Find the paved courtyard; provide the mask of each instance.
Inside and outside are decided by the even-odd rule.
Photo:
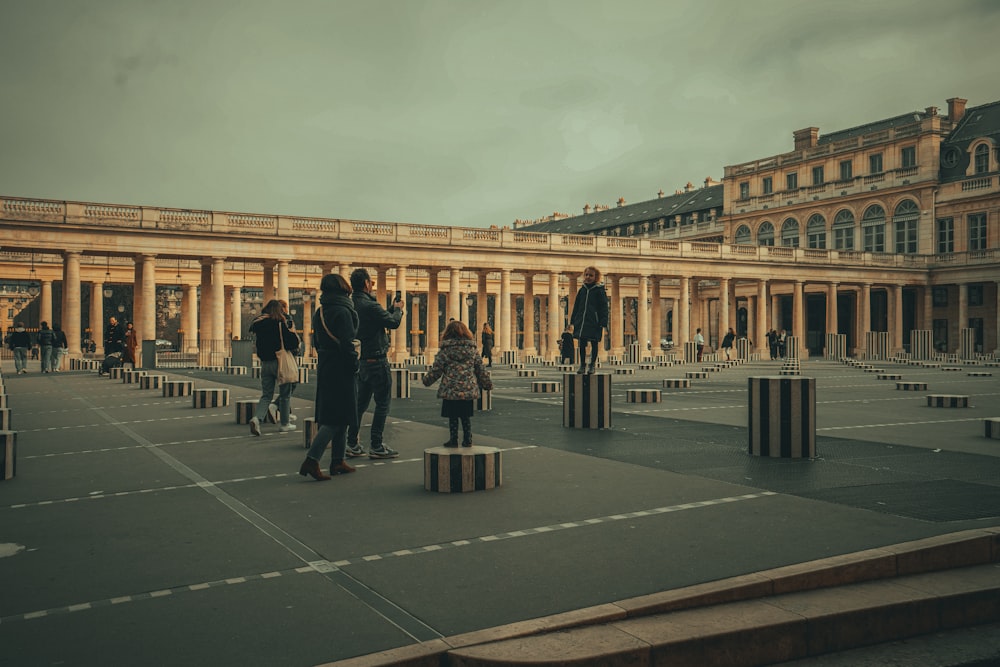
[[[229,387],[230,406],[195,410],[190,397],[173,397],[84,371],[16,376],[6,361],[3,380],[18,440],[17,477],[0,484],[0,665],[313,665],[441,637],[793,563],[1000,523],[1000,442],[983,437],[983,418],[1000,416],[1000,369],[967,367],[960,371],[886,364],[886,370],[928,384],[929,392],[897,391],[894,383],[837,362],[804,361],[802,375],[817,378],[817,459],[761,459],[747,455],[747,377],[776,374],[780,362],[758,362],[711,373],[688,389],[664,390],[662,403],[626,403],[626,388],[661,388],[663,378],[683,377],[685,366],[612,376],[613,423],[607,430],[564,429],[560,394],[532,394],[531,381],[562,379],[554,367],[538,367],[538,378],[520,378],[514,370],[494,367],[493,409],[474,416],[475,443],[503,449],[503,487],[464,495],[424,491],[422,451],[447,439],[434,390],[413,382],[409,399],[394,399],[386,440],[402,454],[396,461],[355,460],[358,473],[320,484],[296,475],[304,453],[302,432],[281,434],[270,424],[259,439],[236,422],[234,401],[258,397],[253,378],[187,370],[158,371],[203,387]],[[969,408],[927,408],[926,393],[968,395]],[[297,389],[293,403],[301,424],[311,414],[314,384]],[[994,376],[971,377],[967,371],[992,371]]]

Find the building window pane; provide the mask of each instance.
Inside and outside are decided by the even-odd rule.
[[[812,168],[812,181],[813,185],[822,185],[824,182],[824,166],[818,166]]]
[[[895,229],[895,252],[915,254],[917,250],[917,233],[919,217],[919,209],[913,200],[907,199],[899,203],[894,210],[893,221]]]
[[[774,238],[775,234],[773,225],[769,222],[763,222],[758,231],[758,245],[765,246],[774,246]]]
[[[851,160],[840,161],[840,180],[851,180],[853,177],[853,164]]]
[[[903,168],[912,167],[916,166],[916,148],[912,146],[910,147],[904,147],[901,152],[901,163]]]
[[[789,247],[797,247],[800,245],[799,230],[799,224],[795,219],[791,218],[785,220],[782,226],[781,235],[782,246]]]
[[[967,221],[969,234],[969,242],[968,249],[971,251],[982,250],[986,249],[987,232],[986,225],[986,213],[971,214],[967,217]]]
[[[954,253],[954,219],[950,218],[937,219],[937,252],[940,254]]]
[[[818,249],[826,249],[826,225],[824,217],[819,214],[815,214],[809,218],[807,226],[807,242],[809,248]]]
[[[786,190],[794,190],[798,188],[797,173],[790,173],[786,175]]]
[[[934,347],[937,352],[948,352],[948,319],[933,319],[933,331]]]
[[[751,229],[746,225],[740,225],[735,234],[735,244],[751,244]]]
[[[763,194],[771,194],[773,191],[773,182],[772,177],[764,177],[762,180]]]
[[[983,306],[983,286],[980,284],[968,285],[968,306]]]
[[[855,244],[854,240],[855,222],[853,213],[845,209],[840,211],[836,214],[833,226],[834,248],[838,250],[854,250]]]
[[[740,199],[749,199],[749,182],[743,182],[739,184],[740,192]]]
[[[981,144],[976,147],[974,157],[974,174],[980,174],[987,173],[989,170],[989,150],[987,144]]]
[[[883,169],[883,162],[881,153],[877,153],[869,156],[869,172],[872,174],[877,174],[882,173]]]

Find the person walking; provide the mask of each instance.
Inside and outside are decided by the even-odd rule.
[[[55,342],[55,335],[53,331],[49,326],[47,321],[40,322],[40,329],[37,335],[37,340],[40,350],[41,371],[44,373],[49,373],[52,367],[53,349]]]
[[[492,350],[494,346],[494,333],[492,328],[489,323],[485,323],[483,329],[481,337],[482,345],[482,357],[488,360],[487,367],[492,367]]]
[[[592,375],[595,371],[599,345],[603,334],[608,329],[609,315],[608,297],[601,279],[601,273],[597,268],[590,266],[585,268],[583,275],[583,285],[578,289],[571,317],[569,329],[575,339],[579,340],[580,365],[577,374],[587,373]],[[589,366],[586,362],[588,343],[591,348]]]
[[[287,328],[297,335],[294,321],[290,314],[289,305],[287,301],[283,299],[277,299],[281,305]],[[277,423],[279,418],[280,411],[277,402],[272,400],[268,407],[268,413],[272,422]],[[290,422],[297,421],[297,417],[292,411],[290,401],[289,406],[288,418]],[[297,384],[293,384],[289,400],[297,387]]]
[[[734,330],[729,328],[721,343],[721,348],[725,351],[726,361],[730,360],[730,353],[736,337]]]
[[[573,335],[568,326],[561,335],[560,342],[560,363],[573,364],[575,357],[575,347]]]
[[[125,327],[124,346],[122,361],[124,366],[129,363],[134,370],[136,367],[136,351],[138,347],[138,338],[132,322],[128,322]]]
[[[30,333],[25,328],[23,322],[16,322],[14,329],[8,336],[8,347],[12,350],[14,358],[16,374],[26,374],[29,351],[32,345]]]
[[[312,316],[313,347],[317,352],[317,380],[314,416],[317,430],[298,473],[303,476],[310,476],[317,481],[330,480],[332,475],[353,473],[356,469],[345,462],[348,429],[358,421],[356,376],[358,368],[358,359],[353,342],[357,334],[358,317],[351,299],[351,287],[343,277],[337,274],[327,274],[320,282],[320,306]],[[324,474],[319,463],[326,448],[331,443],[330,475]]]
[[[250,421],[250,433],[255,436],[261,436],[261,421],[268,415],[268,407],[273,397],[278,378],[278,362],[276,354],[282,347],[296,355],[299,345],[298,335],[288,329],[280,302],[273,298],[263,308],[260,316],[250,325],[249,330],[255,337],[256,354],[260,360],[261,396],[257,405],[254,416]],[[289,405],[294,383],[278,384],[278,405],[280,416],[279,432],[284,433],[296,430],[296,425],[289,423]]]
[[[61,372],[62,361],[68,352],[68,341],[65,333],[61,328],[60,323],[53,323],[52,329],[55,337],[53,353],[53,368],[54,372]]]
[[[353,271],[350,278],[351,295],[359,320],[357,337],[360,341],[360,365],[358,377],[357,421],[349,427],[347,453],[349,457],[364,456],[359,440],[361,418],[373,398],[375,402],[370,434],[370,444],[368,455],[370,459],[389,459],[398,457],[399,453],[384,444],[384,427],[389,411],[391,398],[392,378],[387,356],[390,345],[388,330],[395,330],[401,325],[403,313],[403,301],[398,291],[388,310],[384,309],[373,296],[374,282],[365,268],[358,268]]]
[[[109,324],[105,339],[105,348],[104,352],[106,357],[114,353],[122,354],[125,341],[125,330],[115,317],[109,317]]]
[[[461,421],[463,437],[462,447],[472,447],[471,419],[474,407],[473,403],[481,394],[481,390],[491,390],[493,385],[490,375],[477,351],[473,334],[463,322],[455,320],[448,324],[440,342],[440,349],[431,368],[422,379],[423,384],[428,387],[441,378],[441,383],[436,396],[442,400],[441,416],[449,419],[449,440],[444,443],[444,447],[458,447],[458,426]]]
[[[705,341],[704,337],[701,332],[701,328],[697,328],[696,333],[694,337],[694,341],[696,344],[696,348],[697,352],[696,359],[698,363],[702,362],[704,348],[705,346]]]

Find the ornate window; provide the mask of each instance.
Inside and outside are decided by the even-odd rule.
[[[885,212],[882,206],[877,204],[873,204],[866,209],[862,216],[861,226],[862,228],[862,250],[866,252],[885,252]]]
[[[741,182],[739,185],[740,199],[743,200],[749,199],[749,182]]]
[[[747,225],[743,224],[736,230],[735,237],[735,244],[748,245],[752,243],[751,232],[750,228]]]
[[[775,231],[772,223],[765,221],[758,229],[758,245],[763,246],[774,246],[775,236]]]
[[[822,215],[817,213],[810,217],[807,224],[807,239],[809,248],[822,249],[826,249],[826,223],[825,219]]]
[[[838,250],[854,250],[855,219],[853,213],[846,209],[842,209],[836,214],[832,228],[834,240],[834,248]]]
[[[983,174],[989,172],[989,148],[987,144],[981,143],[975,148],[974,157],[974,174]]]
[[[800,243],[799,222],[793,218],[788,218],[783,222],[781,230],[781,245],[787,247],[798,247]]]
[[[919,216],[919,209],[914,201],[907,199],[900,202],[895,209],[893,219],[895,234],[895,252],[913,254],[917,253],[917,236]]]

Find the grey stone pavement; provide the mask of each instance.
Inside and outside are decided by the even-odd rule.
[[[747,377],[776,374],[779,362],[757,362],[711,374],[687,390],[664,390],[662,404],[626,404],[626,388],[660,388],[662,378],[683,377],[684,366],[613,377],[613,428],[601,431],[563,428],[560,394],[532,394],[531,381],[562,379],[556,368],[539,368],[537,378],[518,378],[516,372],[495,366],[493,409],[474,416],[475,443],[503,449],[503,487],[464,495],[424,491],[422,451],[447,437],[435,390],[413,385],[410,399],[394,399],[386,441],[402,453],[394,462],[357,459],[358,473],[319,483],[296,475],[304,453],[302,432],[280,435],[272,424],[257,439],[235,420],[235,407],[193,409],[190,397],[173,398],[84,371],[16,376],[6,361],[3,380],[18,437],[17,477],[0,483],[0,665],[313,665],[446,636],[785,565],[1000,523],[1000,441],[984,438],[982,419],[1000,415],[1000,375],[980,377],[928,368],[885,365],[909,380],[928,381],[930,392],[968,395],[969,409],[929,408],[924,393],[895,391],[895,384],[836,362],[803,361],[803,374],[818,381],[816,460],[761,459],[747,455]],[[254,379],[188,370],[159,370],[175,379],[194,379],[196,387],[229,387],[232,402],[259,396]],[[301,420],[311,414],[314,385],[303,384],[292,403]]]

